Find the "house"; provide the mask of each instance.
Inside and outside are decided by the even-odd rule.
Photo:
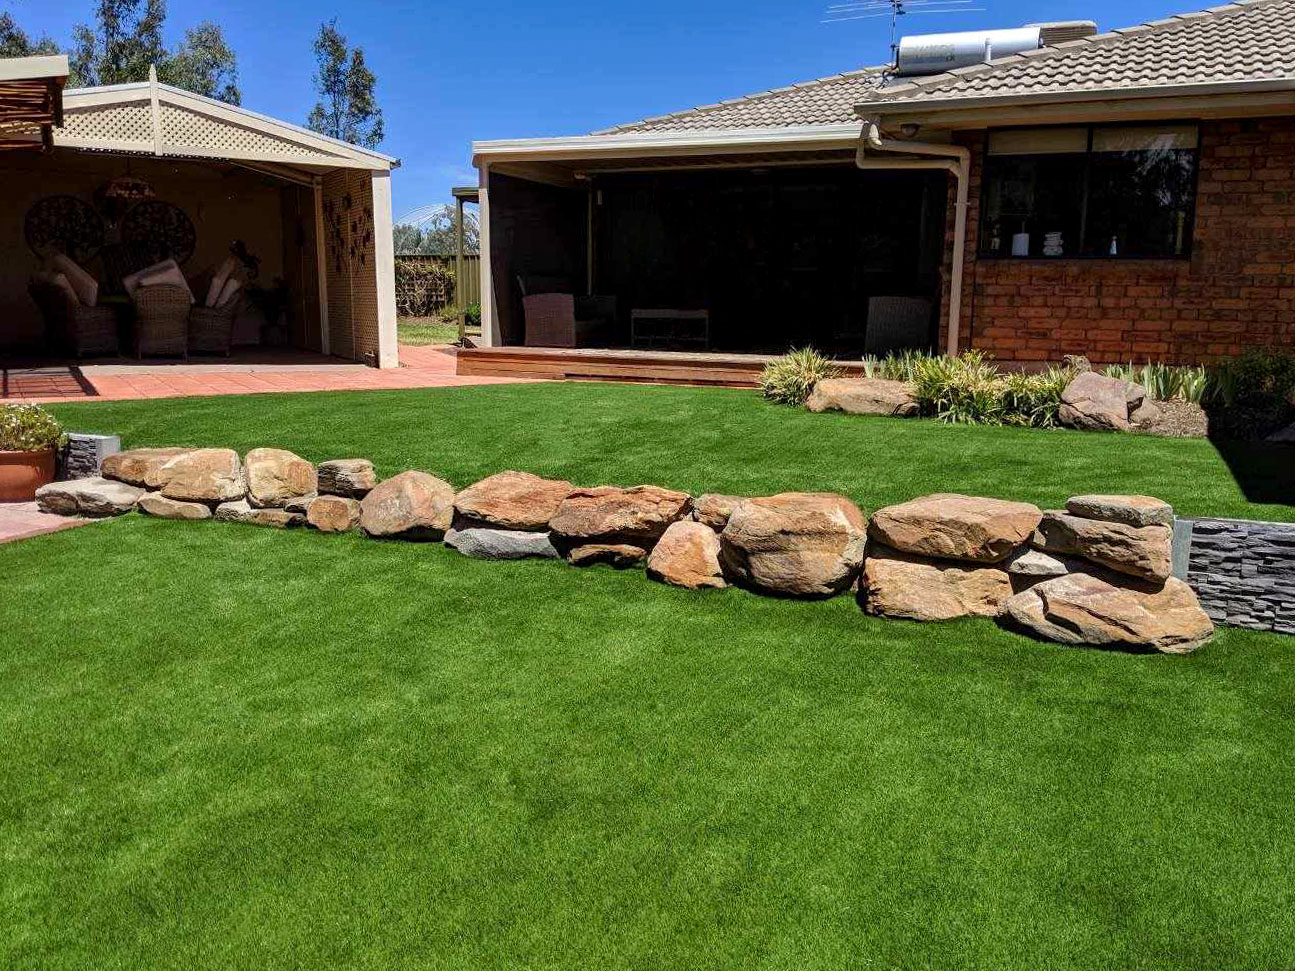
[[[0,347],[40,353],[48,323],[28,293],[28,282],[61,253],[81,266],[99,288],[94,303],[119,310],[123,350],[130,348],[131,306],[122,289],[122,280],[151,260],[174,256],[201,304],[206,298],[200,282],[234,254],[235,273],[262,305],[252,317],[251,341],[262,324],[278,329],[273,341],[384,367],[397,367],[390,178],[398,160],[257,113],[150,81],[66,91],[67,58],[57,56],[0,60],[0,175],[5,187],[0,212],[5,258],[0,264]]]
[[[527,371],[527,292],[563,280],[579,303],[597,295],[608,310],[556,329],[566,346],[743,354],[776,352],[809,343],[847,358],[907,348],[958,350],[976,347],[1005,362],[1043,362],[1081,353],[1100,363],[1143,359],[1191,364],[1236,354],[1248,346],[1295,345],[1295,0],[1245,0],[1105,34],[1083,20],[994,34],[966,58],[967,35],[912,38],[910,63],[860,70],[581,136],[474,143],[482,201],[484,347],[463,356],[460,367],[480,373]],[[555,352],[529,347],[531,373],[570,374],[572,357],[595,358],[592,349]]]

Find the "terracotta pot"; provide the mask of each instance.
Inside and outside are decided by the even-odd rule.
[[[41,486],[54,481],[56,468],[55,450],[51,449],[32,452],[0,451],[0,502],[30,501],[34,499],[36,490]]]

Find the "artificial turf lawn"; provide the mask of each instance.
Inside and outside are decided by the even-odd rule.
[[[1189,440],[1051,430],[946,426],[935,422],[822,414],[767,403],[751,391],[569,383],[424,390],[261,395],[65,405],[51,408],[72,429],[120,434],[124,445],[220,445],[245,450],[270,445],[291,449],[313,460],[355,456],[371,457],[384,475],[415,467],[431,471],[459,487],[507,467],[566,478],[583,485],[653,483],[700,493],[765,494],[789,490],[841,492],[868,511],[930,492],[955,492],[1024,500],[1052,509],[1078,493],[1148,493],[1171,502],[1180,515],[1295,520],[1295,448],[1271,445],[1225,445]]]
[[[1285,966],[1295,948],[1293,650],[1291,639],[1228,629],[1192,657],[1137,656],[1035,643],[980,620],[927,626],[864,617],[849,598],[802,604],[732,590],[689,593],[602,568],[579,571],[554,562],[482,563],[442,547],[131,517],[0,547],[0,738],[0,968],[1253,968]],[[562,474],[584,483],[648,481],[694,489],[840,488],[869,508],[940,488],[1057,502],[1071,491],[1124,489],[1160,493],[1188,512],[1255,514],[1207,444],[861,420],[776,409],[740,392],[557,385],[426,392],[272,396],[59,407],[72,426],[121,432],[127,445],[181,443],[289,446],[313,458],[368,454],[386,473],[423,466],[459,484],[508,466]]]
[[[398,339],[401,344],[420,346],[447,344],[457,341],[459,336],[457,321],[447,321],[439,316],[399,318],[398,323]]]
[[[8,968],[1022,968],[1253,968],[1285,966],[1295,945],[1291,874],[1295,649],[1282,637],[1229,630],[1192,657],[1138,656],[1037,644],[980,621],[925,626],[864,617],[848,597],[809,604],[758,597],[740,590],[688,593],[600,567],[581,572],[556,562],[480,563],[445,548],[134,516],[2,547],[0,757],[0,966]]]

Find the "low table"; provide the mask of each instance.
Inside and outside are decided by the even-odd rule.
[[[635,349],[661,349],[678,348],[698,350],[706,350],[709,346],[709,312],[705,310],[657,309],[632,309],[631,314],[631,347]]]

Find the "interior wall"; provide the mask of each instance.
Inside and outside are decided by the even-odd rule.
[[[492,172],[489,185],[490,205],[491,270],[500,344],[521,345],[525,340],[525,323],[518,277],[534,276],[568,280],[572,293],[584,294],[586,286],[588,191],[582,187],[573,188],[554,186]]]
[[[150,182],[158,199],[178,205],[193,221],[197,236],[195,254],[181,269],[191,279],[211,270],[224,259],[233,240],[242,240],[250,252],[261,259],[257,283],[267,287],[284,274],[284,225],[279,217],[284,183],[240,169],[222,171],[219,167],[188,160],[180,161],[57,151],[51,155],[11,152],[0,157],[0,173],[5,189],[0,195],[0,316],[0,346],[39,345],[44,330],[40,317],[26,290],[30,275],[43,267],[24,241],[24,219],[31,206],[46,196],[68,194],[94,204],[94,193],[113,177],[129,174]],[[85,268],[99,279],[105,275],[97,258]]]
[[[932,300],[931,318],[913,338],[913,346],[930,346],[935,340],[945,192],[940,173],[862,172],[851,166],[784,167],[598,176],[595,180],[595,293],[616,297],[619,321],[611,346],[631,346],[630,314],[633,309],[706,309],[710,315],[710,350],[780,354],[792,346],[812,345],[827,352],[862,355],[870,296],[920,296]]]

